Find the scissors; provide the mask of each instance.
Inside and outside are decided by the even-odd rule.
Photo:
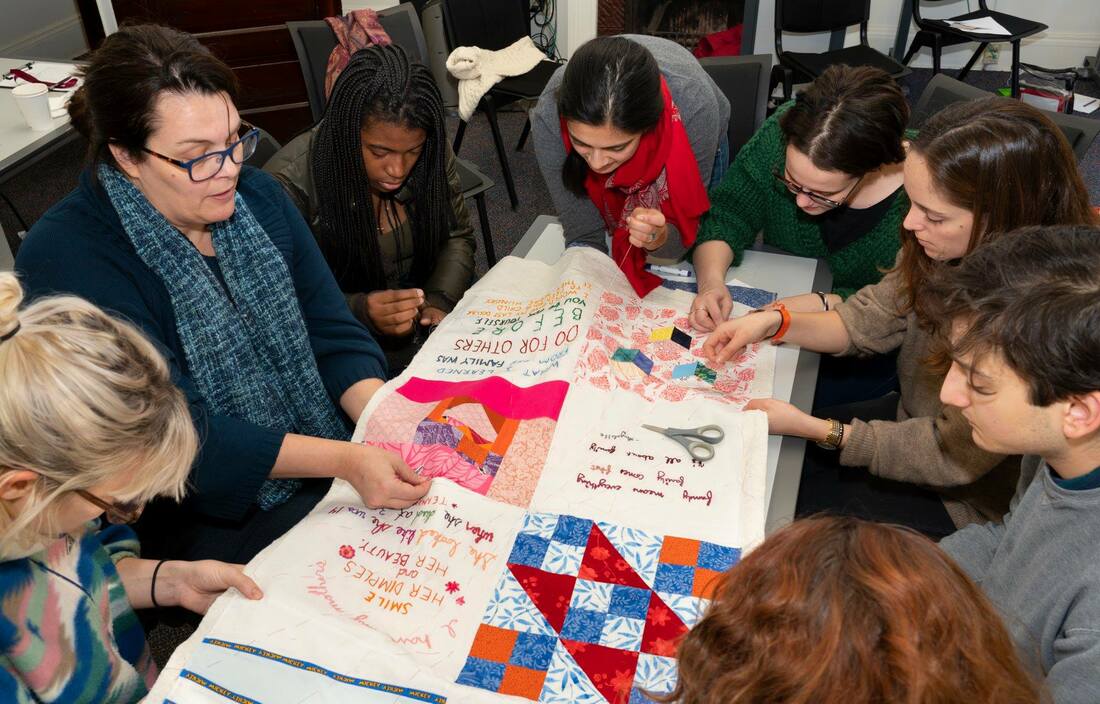
[[[724,440],[724,432],[719,426],[711,424],[698,427],[685,429],[675,428],[663,428],[646,424],[642,424],[642,428],[664,435],[683,446],[694,460],[705,462],[713,458],[715,454],[714,446]]]

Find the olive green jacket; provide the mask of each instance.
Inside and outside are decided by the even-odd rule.
[[[435,268],[421,287],[425,293],[426,304],[449,313],[461,298],[474,279],[476,242],[457,173],[453,154],[448,144],[446,169],[451,193],[451,204],[454,216],[448,240],[441,247]],[[312,169],[312,152],[317,129],[315,128],[296,137],[280,149],[263,167],[280,182],[313,231],[318,237],[320,196],[314,184]],[[391,234],[379,239],[383,261],[396,261],[398,249],[396,238],[400,238],[400,250],[404,257],[397,268],[407,270],[411,267],[414,245],[411,221],[407,220]],[[351,309],[360,319],[364,319],[363,291],[345,291]],[[387,284],[392,288],[401,288],[401,282],[388,280]]]

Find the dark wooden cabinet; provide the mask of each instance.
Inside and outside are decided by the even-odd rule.
[[[241,84],[240,111],[249,121],[265,129],[283,143],[310,124],[311,118],[305,88],[294,47],[284,23],[288,21],[313,20],[341,14],[341,0],[148,0],[114,0],[112,4],[118,22],[152,22],[168,25],[193,34],[234,70]],[[94,28],[87,27],[89,37],[94,38]]]

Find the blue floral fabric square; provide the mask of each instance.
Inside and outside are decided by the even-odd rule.
[[[521,533],[517,536],[511,553],[508,560],[509,563],[526,565],[532,567],[541,568],[545,556],[550,543],[547,539],[533,535]]]
[[[498,690],[505,672],[506,665],[474,657],[468,657],[466,662],[456,681],[460,684],[496,691]]]
[[[509,663],[536,670],[545,670],[549,665],[558,641],[556,637],[530,633],[519,633]]]
[[[591,643],[599,643],[603,627],[607,616],[606,612],[598,612],[581,609],[571,609],[567,615],[561,633],[562,638],[566,639]]]
[[[562,515],[559,519],[552,540],[575,546],[587,546],[593,521],[566,515]]]
[[[655,591],[689,595],[692,593],[695,568],[686,566],[667,564],[659,564],[654,585]]]
[[[650,604],[651,590],[621,585],[614,585],[609,611],[613,615],[637,619],[645,619]]]

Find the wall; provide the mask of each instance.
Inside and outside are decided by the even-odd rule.
[[[556,0],[557,26],[557,45],[562,58],[569,58],[580,45],[596,36],[598,0]]]
[[[378,11],[398,4],[398,0],[343,0],[342,4],[342,8],[345,13],[361,9],[372,9]]]
[[[1100,14],[1096,9],[1096,0],[987,0],[988,8],[1048,24],[1049,30],[1021,42],[1021,59],[1025,62],[1051,67],[1079,66],[1086,55],[1095,55],[1100,41]],[[872,46],[884,52],[892,50],[903,0],[872,0],[868,37]],[[774,0],[762,0],[756,42],[759,52],[773,48]],[[829,34],[811,35],[784,34],[784,48],[797,51],[825,51],[829,44]],[[936,18],[949,17],[968,12],[968,0],[955,0],[951,2],[922,4],[922,15]],[[942,61],[945,68],[962,68],[977,45],[969,44],[944,49]],[[1010,46],[1002,43],[999,66],[990,66],[989,70],[1008,70],[1011,58]],[[923,48],[910,64],[914,67],[931,67],[931,51]],[[849,31],[846,44],[858,43],[858,27]],[[969,6],[977,10],[978,0],[969,0]],[[915,31],[911,27],[906,49]]]
[[[29,56],[60,59],[71,59],[87,50],[79,15],[74,0],[35,0],[31,2],[17,2],[13,0],[5,0],[3,10],[3,20],[0,24],[0,56]]]

